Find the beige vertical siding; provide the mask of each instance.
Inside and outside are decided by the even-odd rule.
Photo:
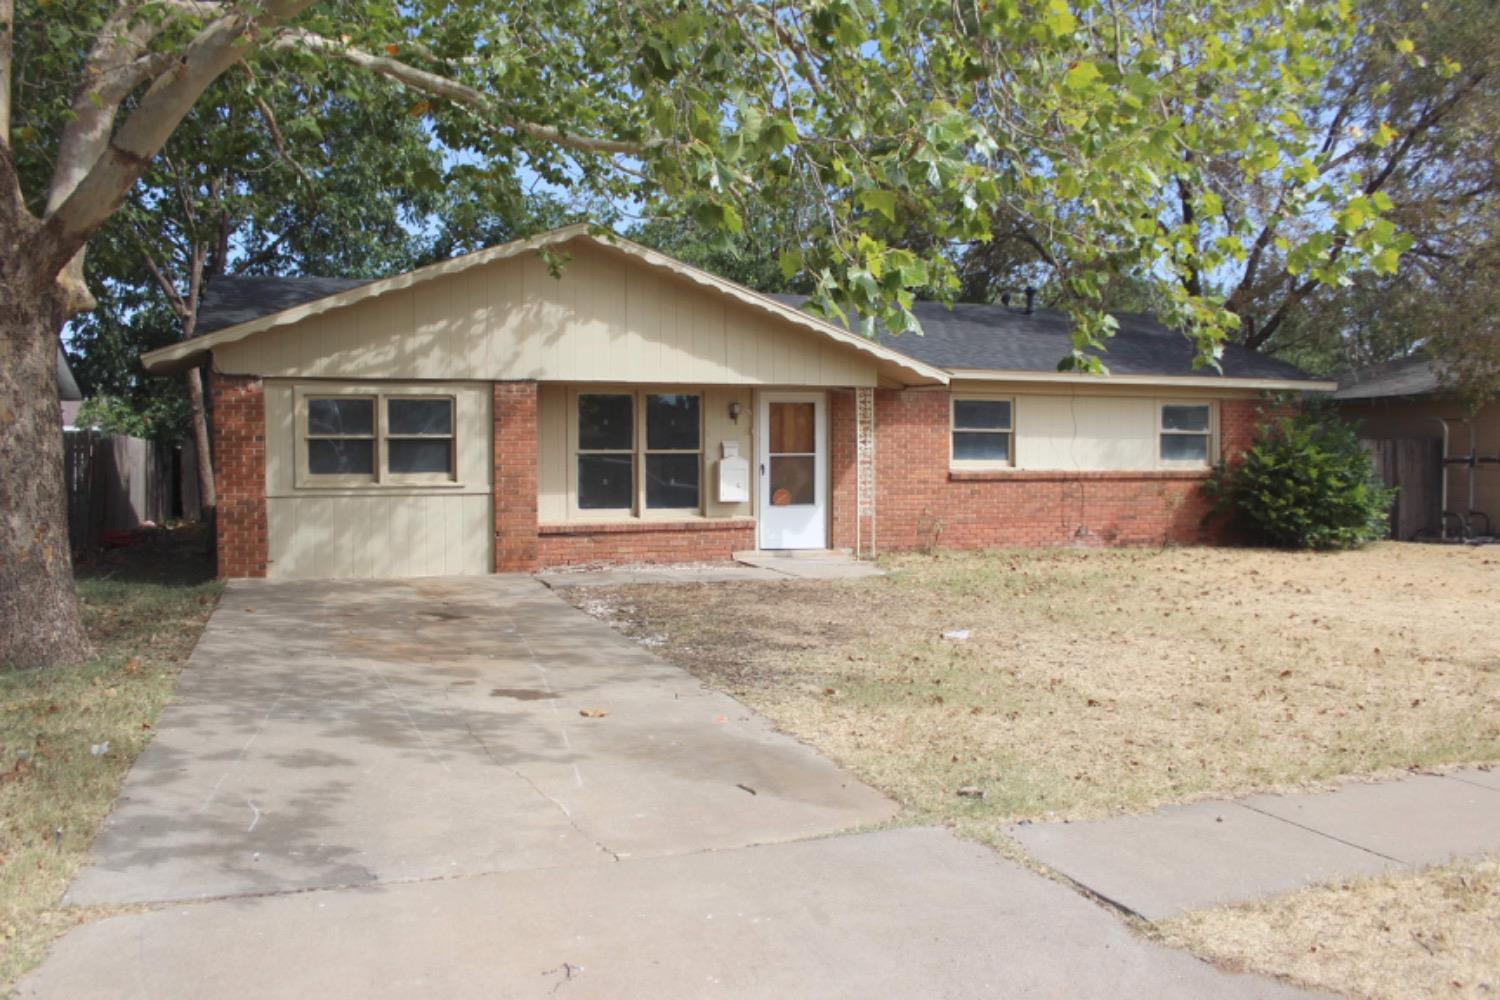
[[[1157,402],[1152,399],[1104,399],[1093,397],[1029,395],[1018,397],[1015,404],[1016,464],[1021,469],[1066,470],[1150,469],[1157,465]]]
[[[295,484],[297,418],[294,382],[275,380],[266,384],[269,577],[283,578],[395,577],[486,574],[493,570],[492,475],[492,391],[490,385],[467,383],[423,384],[422,390],[456,397],[457,484],[440,486],[360,487],[334,489],[298,488]],[[299,383],[323,389],[340,383]]]
[[[423,283],[215,349],[215,363],[222,372],[290,378],[599,381],[634,383],[870,386],[877,383],[875,362],[848,348],[764,314],[677,276],[643,267],[581,241],[568,246],[576,254],[558,280],[535,255],[526,254]]]

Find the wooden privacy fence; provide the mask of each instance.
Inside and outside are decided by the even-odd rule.
[[[201,518],[195,454],[191,444],[175,445],[89,430],[64,430],[64,464],[70,543],[75,551],[99,545],[106,531],[129,531],[148,521],[160,524],[175,517],[193,521]]]
[[[1372,456],[1377,470],[1387,486],[1398,487],[1398,492],[1390,514],[1391,537],[1400,540],[1410,540],[1421,534],[1436,535],[1440,528],[1441,442],[1430,438],[1393,438],[1389,439],[1366,439],[1361,442]]]

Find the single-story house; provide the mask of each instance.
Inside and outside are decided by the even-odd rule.
[[[1230,347],[1221,374],[1195,369],[1187,340],[1141,317],[1124,317],[1109,350],[1109,378],[1056,371],[1070,345],[1063,315],[995,305],[917,305],[926,334],[867,338],[801,311],[797,299],[760,294],[639,245],[573,226],[372,282],[270,278],[223,280],[209,287],[196,337],[144,356],[154,373],[211,365],[221,575],[295,578],[474,574],[575,564],[720,559],[740,550],[1156,543],[1202,539],[1200,486],[1215,461],[1245,448],[1265,392],[1332,389],[1290,365]],[[568,255],[559,277],[535,250]]]
[[[1374,448],[1387,482],[1399,487],[1392,535],[1403,540],[1417,537],[1491,535],[1500,530],[1500,401],[1489,403],[1472,412],[1449,391],[1431,360],[1417,356],[1351,371],[1340,377],[1334,397],[1340,412]]]

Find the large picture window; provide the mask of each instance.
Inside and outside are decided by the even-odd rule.
[[[953,397],[951,405],[951,460],[953,465],[960,467],[1004,467],[1013,464],[1013,402],[1009,399]]]
[[[299,417],[303,442],[298,471],[301,486],[397,485],[454,482],[456,463],[455,406],[454,397],[375,392],[332,395],[304,394]]]
[[[578,511],[638,515],[654,511],[700,512],[702,503],[702,425],[701,396],[691,393],[581,392],[576,395],[575,502]]]

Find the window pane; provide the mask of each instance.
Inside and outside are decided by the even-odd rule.
[[[1171,434],[1162,434],[1161,439],[1161,456],[1164,461],[1189,461],[1208,462],[1208,445],[1209,439],[1207,435]]]
[[[699,504],[700,465],[699,456],[695,454],[649,454],[645,458],[646,480],[646,507],[651,508],[697,508]]]
[[[633,458],[628,455],[578,455],[578,505],[580,509],[630,509],[632,505],[633,482],[632,478]]]
[[[777,506],[815,504],[815,458],[811,456],[771,456],[769,483],[771,505]]]
[[[387,460],[389,473],[396,474],[440,473],[452,474],[452,441],[446,437],[427,440],[411,438],[406,439],[389,439],[388,444]]]
[[[815,404],[810,402],[792,403],[771,402],[769,406],[770,438],[770,452],[775,453],[799,453],[808,454],[815,451]]]
[[[1166,430],[1205,431],[1209,430],[1209,407],[1205,405],[1165,405],[1162,409],[1162,427]]]
[[[308,440],[308,472],[313,475],[371,475],[374,468],[374,439],[340,439],[314,438]]]
[[[672,394],[668,395],[650,395],[646,396],[647,450],[698,450],[700,446],[699,395]]]
[[[953,456],[954,460],[1007,462],[1010,437],[1009,433],[955,432],[953,436]]]
[[[452,405],[449,399],[412,399],[390,398],[387,402],[387,433],[393,434],[438,435],[452,435]]]
[[[308,433],[314,435],[364,435],[373,434],[373,399],[352,397],[335,399],[308,399]]]
[[[954,427],[974,429],[1009,429],[1011,425],[1010,401],[970,400],[954,400]]]
[[[579,422],[579,435],[578,446],[580,450],[630,450],[633,446],[633,397],[627,394],[586,394],[578,396]]]

